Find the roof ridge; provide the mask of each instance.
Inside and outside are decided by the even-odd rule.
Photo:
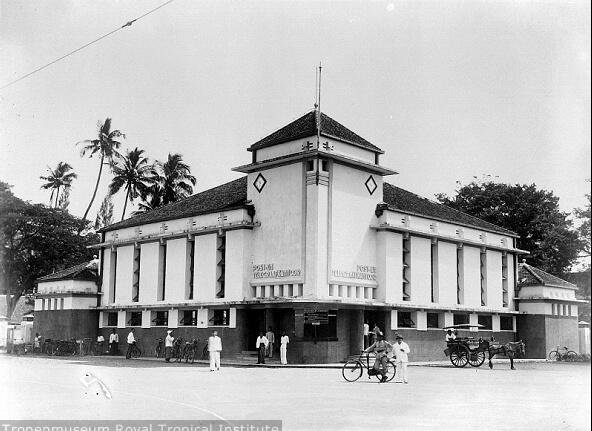
[[[278,132],[286,127],[291,124],[305,117],[305,116],[316,112],[316,109],[311,110],[313,111],[308,111],[301,115],[295,117],[286,124],[280,127],[279,127],[271,132],[265,134],[261,137],[255,141],[255,143],[250,145],[249,148],[268,137]],[[315,130],[317,126],[315,121]]]

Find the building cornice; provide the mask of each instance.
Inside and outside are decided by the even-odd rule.
[[[348,166],[352,166],[365,171],[383,176],[398,174],[396,171],[371,163],[365,161],[344,156],[315,149],[282,156],[271,159],[240,166],[231,169],[235,171],[249,174],[248,173],[269,169],[316,157],[322,157],[333,160],[337,163]]]
[[[194,229],[187,229],[180,232],[162,234],[150,235],[144,237],[130,238],[120,240],[104,242],[87,246],[90,249],[95,249],[116,247],[149,242],[163,241],[185,237],[191,238],[197,236],[209,234],[221,231],[230,231],[244,229],[252,230],[255,227],[260,226],[260,222],[250,222],[243,221],[235,223],[230,223],[226,225],[220,225],[206,226]]]
[[[379,232],[383,231],[407,233],[410,235],[418,236],[426,238],[435,239],[471,246],[483,248],[508,252],[518,254],[530,254],[528,251],[510,247],[505,247],[471,240],[459,237],[453,237],[436,233],[435,232],[431,233],[414,230],[406,227],[398,226],[394,226],[387,223],[382,223],[378,225],[371,225],[370,228]],[[477,230],[479,228],[472,227]]]

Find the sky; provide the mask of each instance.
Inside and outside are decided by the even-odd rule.
[[[0,180],[13,185],[13,193],[27,201],[48,203],[50,193],[40,187],[48,166],[55,167],[60,160],[70,163],[78,174],[71,191],[70,212],[81,217],[90,199],[98,170],[98,158],[81,158],[77,141],[96,138],[97,122],[112,117],[113,127],[127,134],[124,149],[143,148],[151,159],[164,160],[169,152],[182,154],[197,179],[198,192],[242,176],[230,168],[251,162],[246,147],[314,108],[316,65],[323,63],[321,110],[385,151],[380,163],[400,173],[385,180],[431,199],[437,192],[452,194],[458,185],[486,175],[506,183],[533,183],[556,194],[563,212],[584,206],[590,178],[590,2],[584,1],[316,1],[202,1],[176,0],[109,37],[13,85],[0,90]],[[164,0],[123,1],[0,0],[0,87],[163,4]],[[94,218],[107,189],[109,178],[104,176],[89,218]],[[115,198],[116,220],[122,213],[123,195]]]

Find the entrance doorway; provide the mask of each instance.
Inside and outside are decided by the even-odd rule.
[[[265,330],[265,309],[252,309],[250,310],[246,310],[246,319],[245,336],[243,340],[243,350],[251,351],[255,351],[255,345],[259,332]]]
[[[385,311],[381,310],[364,310],[364,322],[368,324],[371,333],[376,324],[383,334],[386,334],[385,319]],[[370,334],[370,343],[372,343],[374,339],[373,334]]]

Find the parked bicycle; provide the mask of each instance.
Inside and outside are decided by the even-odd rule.
[[[362,351],[357,359],[351,359],[346,362],[342,368],[342,375],[345,380],[349,382],[357,381],[363,374],[365,368],[367,370],[368,378],[369,379],[373,376],[380,380],[382,378],[382,374],[376,373],[373,367],[370,363],[370,354],[366,352]],[[396,373],[396,365],[390,358],[387,362],[386,377],[387,382],[392,380]]]
[[[185,359],[185,363],[194,363],[195,358],[197,354],[198,348],[198,339],[193,339],[191,342],[187,341],[184,346],[183,349],[181,356],[181,360]]]
[[[562,348],[558,345],[555,350],[551,351],[548,356],[549,360],[562,361],[571,362],[577,359],[578,355],[576,352],[571,350],[566,346]]]

